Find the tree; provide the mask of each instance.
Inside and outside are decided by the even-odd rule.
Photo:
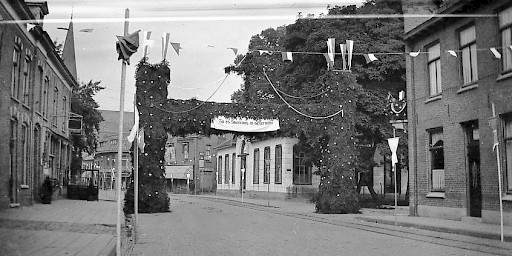
[[[72,135],[71,138],[73,146],[73,152],[71,166],[72,175],[74,175],[74,171],[81,169],[82,153],[86,152],[90,154],[94,153],[97,146],[97,135],[99,131],[99,124],[104,120],[101,114],[98,110],[99,104],[92,98],[95,94],[104,88],[99,85],[100,81],[93,82],[92,80],[87,83],[82,83],[77,87],[73,88],[71,100],[71,112],[82,116],[82,135]]]
[[[358,187],[368,186],[374,199],[378,198],[372,188],[373,180],[374,155],[376,148],[383,146],[393,130],[389,122],[391,116],[387,96],[405,89],[405,62],[403,54],[404,48],[402,35],[403,22],[402,18],[368,19],[363,17],[359,19],[337,19],[328,17],[324,19],[299,19],[294,23],[278,30],[268,29],[250,39],[249,49],[316,53],[327,52],[326,38],[335,38],[337,42],[343,42],[348,39],[354,40],[354,53],[395,53],[377,55],[380,60],[368,64],[361,54],[354,55],[352,62],[352,73],[361,88],[352,94],[343,95],[341,101],[350,100],[356,103],[357,117],[353,121],[350,127],[356,131],[357,160],[353,166],[360,178],[357,182]],[[227,71],[238,72],[244,79],[243,88],[235,93],[232,98],[239,102],[273,103],[282,104],[279,94],[284,97],[289,104],[296,106],[313,103],[325,104],[331,101],[324,95],[338,88],[321,79],[326,73],[326,59],[320,54],[293,54],[293,63],[282,63],[280,54],[259,54],[263,51],[254,51],[247,54],[241,65],[228,67]],[[329,8],[329,15],[402,14],[400,1],[370,0],[359,6],[335,6]],[[332,142],[333,138],[325,134],[317,136],[309,133],[307,140],[312,148],[319,149],[314,145],[320,137]],[[263,68],[267,71],[276,88],[270,87],[262,73]],[[331,113],[335,111],[335,107],[326,107],[324,113]],[[342,62],[338,60],[333,69],[340,70]],[[331,193],[324,201],[329,203],[333,199]],[[318,163],[318,159],[310,159],[310,163]],[[236,63],[244,57],[237,56]],[[312,153],[312,157],[319,157]]]

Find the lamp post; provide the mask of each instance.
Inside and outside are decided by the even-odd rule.
[[[187,191],[189,195],[190,193],[190,189],[189,185],[190,173],[188,173],[186,174],[187,182]]]

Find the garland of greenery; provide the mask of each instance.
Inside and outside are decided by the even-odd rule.
[[[168,63],[150,64],[143,60],[138,65],[136,74],[137,102],[140,118],[140,125],[145,128],[146,153],[140,155],[139,162],[140,191],[139,196],[140,212],[156,212],[167,211],[169,202],[165,189],[165,178],[163,169],[164,149],[167,133],[173,136],[185,136],[189,134],[201,134],[207,136],[226,132],[210,128],[210,122],[215,116],[240,117],[259,119],[279,119],[281,129],[275,132],[265,133],[245,133],[244,135],[257,138],[276,137],[292,137],[299,138],[298,149],[307,152],[306,163],[320,167],[321,181],[316,199],[316,212],[327,213],[357,213],[360,209],[355,189],[355,163],[357,156],[354,122],[356,111],[356,99],[362,90],[351,73],[325,71],[318,79],[330,90],[321,101],[293,106],[312,116],[319,116],[335,112],[342,107],[344,114],[321,120],[313,119],[298,114],[285,104],[245,104],[202,102],[194,99],[190,100],[167,99],[167,88],[170,71]],[[127,201],[133,199],[133,182],[125,197],[125,212],[133,212],[133,204]]]

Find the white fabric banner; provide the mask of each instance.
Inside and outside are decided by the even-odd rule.
[[[397,163],[398,163],[397,153],[397,149],[399,141],[399,137],[395,137],[393,138],[389,138],[388,141],[389,146],[392,153],[392,163],[393,165]]]
[[[264,132],[275,131],[280,129],[279,120],[275,119],[262,119],[258,120],[243,118],[230,118],[222,116],[218,116],[211,120],[211,128],[220,130],[224,130],[242,132]]]

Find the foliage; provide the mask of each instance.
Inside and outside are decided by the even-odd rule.
[[[161,104],[167,99],[167,87],[170,81],[170,71],[167,63],[165,62],[154,65],[148,64],[144,58],[138,65],[136,73],[137,101],[137,106],[139,113],[139,127],[144,129],[144,138],[145,144],[144,153],[139,152],[138,164],[139,190],[138,196],[139,208],[139,212],[146,213],[165,212],[169,211],[169,198],[166,191],[166,184],[165,173],[163,164],[164,162],[165,142],[167,138],[167,134],[164,128],[163,117],[155,106],[157,104]],[[134,183],[131,182],[125,195],[124,214],[130,214],[134,212]]]

